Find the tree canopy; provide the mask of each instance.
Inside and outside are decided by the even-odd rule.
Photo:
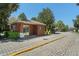
[[[31,20],[33,20],[37,21],[37,18],[36,17],[32,17]]]
[[[16,11],[19,6],[17,3],[1,3],[0,6],[0,19],[5,19],[9,17],[12,12]]]
[[[56,29],[61,32],[67,31],[68,29],[68,25],[66,25],[62,22],[64,21],[58,20],[60,21],[57,21],[56,25]]]
[[[79,27],[79,14],[78,16],[77,14],[76,19],[73,20],[74,26],[78,31]]]
[[[6,22],[8,22],[8,18],[11,14],[12,12],[16,11],[19,6],[19,4],[15,3],[1,3],[0,6],[0,31],[7,29],[8,25],[7,27],[8,23]]]
[[[37,19],[38,21],[46,24],[46,26],[47,32],[54,33],[54,27],[55,29],[54,23],[55,19],[52,11],[48,8],[45,8],[38,14]]]
[[[21,20],[26,21],[27,19],[26,15],[24,13],[20,13],[22,14],[19,14],[18,18]]]
[[[79,3],[76,3],[77,6],[79,6]]]

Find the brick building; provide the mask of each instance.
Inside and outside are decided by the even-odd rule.
[[[12,23],[10,27],[11,29],[18,32],[27,33],[30,35],[36,35],[41,36],[39,35],[44,35],[45,31],[45,24],[35,21],[31,20],[27,21],[17,21]]]

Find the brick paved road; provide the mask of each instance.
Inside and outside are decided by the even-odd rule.
[[[50,38],[54,38],[59,36],[63,34],[63,33],[59,34],[54,34],[47,36],[45,36],[34,38],[27,40],[22,41],[24,42],[10,42],[12,41],[8,42],[2,42],[4,43],[0,42],[0,55],[8,55],[10,53],[18,51],[29,47],[33,45],[32,44],[36,43],[37,42],[41,41],[45,38],[49,38],[48,39]],[[53,40],[54,39],[52,39],[52,40]]]
[[[41,47],[35,49],[31,51],[20,54],[20,55],[27,56],[79,56],[79,34],[77,33],[67,32],[63,34],[66,35],[65,38],[64,38],[60,40],[58,40],[54,42]]]

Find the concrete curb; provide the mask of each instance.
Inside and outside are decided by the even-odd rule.
[[[65,37],[66,36],[61,36],[57,38],[56,38],[53,40],[43,43],[39,45],[34,46],[29,48],[24,49],[20,51],[14,52],[9,54],[9,56],[16,56],[22,53],[30,51],[34,49],[45,45],[53,42]]]

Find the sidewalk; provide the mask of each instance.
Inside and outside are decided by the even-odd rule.
[[[0,55],[7,55],[14,52],[19,51],[23,49],[24,49],[28,48],[32,46],[38,42],[41,42],[45,40],[43,39],[53,40],[53,39],[62,35],[63,34],[51,34],[53,35],[39,37],[30,39],[31,40],[26,40],[22,42],[10,42],[0,43]],[[46,40],[46,41],[47,41],[48,40]]]

